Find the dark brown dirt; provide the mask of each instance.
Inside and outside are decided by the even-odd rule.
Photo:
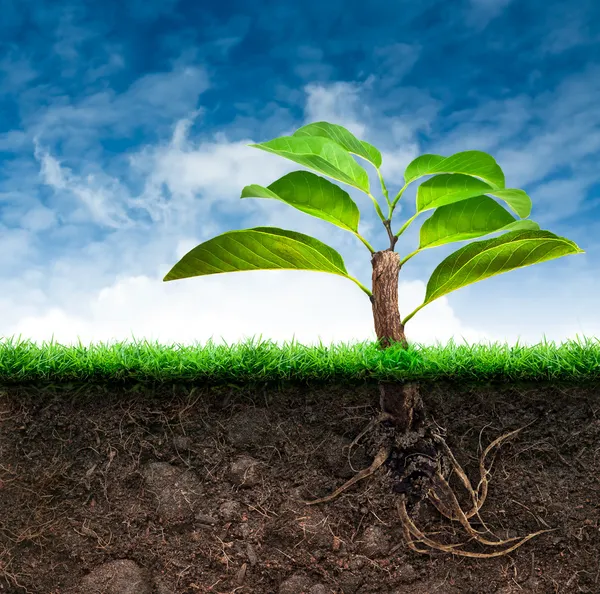
[[[439,384],[420,384],[428,414],[447,431],[446,440],[470,478],[477,485],[478,453],[500,434],[537,421],[501,446],[496,456],[482,516],[487,525],[502,539],[550,527],[558,529],[535,538],[507,556],[482,560],[439,554],[429,556],[415,553],[404,544],[396,504],[398,496],[391,491],[384,467],[328,503],[309,507],[298,500],[325,496],[372,461],[360,445],[351,452],[351,468],[344,449],[376,413],[379,395],[376,382],[359,386],[289,386],[281,393],[277,388],[108,386],[0,387],[0,593],[72,594],[263,593],[267,594],[468,593],[600,593],[600,386],[523,385],[458,387]],[[460,542],[468,540],[457,522],[449,522],[427,503],[414,521],[422,530]]]

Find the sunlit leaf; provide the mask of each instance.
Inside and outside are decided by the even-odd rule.
[[[249,145],[291,160],[317,172],[357,188],[365,193],[369,193],[369,180],[367,172],[357,163],[350,153],[335,142],[327,138],[316,136],[285,136],[258,144]]]
[[[496,189],[489,184],[477,178],[462,174],[440,174],[421,183],[417,190],[416,197],[417,212],[421,212],[484,194],[491,194],[504,200],[512,210],[522,218],[529,216],[532,207],[531,198],[521,189]]]
[[[425,175],[441,173],[460,173],[480,177],[496,188],[505,188],[505,178],[502,170],[491,155],[481,151],[463,151],[447,157],[431,154],[426,154],[416,158],[407,166],[404,176],[406,185],[407,184]]]
[[[315,122],[299,128],[293,135],[296,136],[317,136],[329,138],[340,145],[348,151],[367,160],[377,168],[381,167],[382,159],[380,152],[375,147],[364,141],[359,140],[350,132],[342,126],[325,122]]]
[[[449,256],[438,265],[428,281],[423,306],[440,297],[470,284],[508,271],[572,254],[584,253],[573,241],[544,230],[526,230],[524,231],[513,231],[495,238],[474,242],[461,248]]]
[[[528,230],[538,230],[540,225],[529,219],[516,219],[493,199],[486,196],[477,196],[465,200],[437,208],[431,217],[424,221],[420,230],[420,240],[419,249],[425,249],[453,242],[467,240],[483,236],[498,231]]]
[[[271,227],[257,227],[249,229],[229,231],[200,244],[183,256],[164,278],[164,281],[228,272],[275,269],[280,270],[310,270],[330,273],[342,276],[349,277],[342,258],[338,252],[317,239],[298,232]]]
[[[243,188],[241,198],[255,197],[277,199],[301,211],[329,222],[342,228],[357,233],[360,214],[357,206],[348,193],[335,184],[321,177],[307,171],[297,171],[288,174],[266,187],[254,184]]]

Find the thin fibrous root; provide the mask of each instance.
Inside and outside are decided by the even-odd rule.
[[[344,491],[359,481],[371,475],[385,463],[391,451],[391,446],[386,446],[381,448],[375,457],[372,463],[369,467],[358,472],[357,474],[328,496],[312,501],[300,500],[307,505],[311,505],[328,502],[339,496]]]
[[[471,512],[471,515],[478,512],[484,502],[487,495],[488,485],[487,476],[490,472],[493,464],[493,460],[488,469],[485,469],[484,461],[486,457],[491,450],[493,448],[500,445],[500,443],[515,435],[532,423],[510,432],[499,437],[489,444],[487,448],[484,451],[480,459],[480,481],[476,490],[478,499],[480,503],[476,510]],[[479,492],[481,488],[481,495]]]
[[[492,553],[479,553],[457,549],[457,547],[466,545],[469,542],[449,545],[445,545],[434,541],[430,539],[417,528],[408,515],[406,508],[404,495],[398,503],[398,510],[407,544],[412,550],[420,553],[431,554],[432,550],[420,549],[414,544],[420,542],[436,550],[440,550],[446,552],[456,555],[474,558],[492,558],[506,555],[516,549],[529,540],[543,533],[553,531],[557,529],[547,529],[532,533],[524,537],[517,543],[501,551],[496,551]],[[475,539],[481,541],[476,535],[471,540]],[[412,540],[411,535],[416,537],[417,540]],[[509,538],[505,543],[514,540]],[[504,543],[490,543],[495,545]]]
[[[456,511],[450,510],[447,503],[445,503],[435,492],[433,487],[427,494],[430,501],[434,506],[442,515],[451,520],[459,519]],[[490,534],[495,537],[492,531],[486,526],[486,525],[477,511],[477,515],[480,521],[486,532]]]
[[[453,467],[470,496],[472,501],[472,508],[463,514],[468,518],[476,514],[483,525],[486,527],[478,513],[484,503],[487,496],[488,484],[487,475],[490,473],[493,461],[489,468],[485,469],[485,460],[490,451],[507,439],[515,435],[529,425],[527,425],[499,437],[489,444],[480,457],[479,461],[480,481],[475,491],[470,481],[443,438],[438,436],[436,441],[442,445],[451,462]],[[459,516],[448,516],[445,511],[438,509],[442,514],[452,520],[459,520]]]
[[[450,502],[452,509],[458,520],[465,529],[468,534],[479,543],[490,546],[501,546],[519,539],[522,537],[515,537],[505,540],[501,540],[495,535],[484,525],[484,526],[488,532],[498,539],[497,541],[490,541],[482,537],[480,532],[474,529],[471,525],[468,519],[460,507],[455,494],[452,489],[442,475],[438,472],[435,477]]]

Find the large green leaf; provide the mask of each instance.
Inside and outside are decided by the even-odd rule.
[[[516,219],[493,199],[486,196],[477,196],[437,208],[431,217],[425,220],[420,230],[420,239],[419,250],[433,247],[453,242],[471,239],[500,231],[527,230],[538,230],[540,225],[529,219]]]
[[[426,154],[416,158],[406,168],[404,176],[405,185],[425,175],[441,173],[460,173],[480,177],[496,188],[505,188],[505,178],[502,170],[491,155],[481,151],[463,151],[448,157],[431,154]]]
[[[483,194],[491,194],[504,200],[512,210],[522,218],[529,216],[532,207],[531,198],[521,189],[497,189],[482,180],[463,174],[440,174],[425,181],[418,187],[416,195],[416,203],[417,213],[457,202]]]
[[[241,198],[255,197],[276,199],[286,203],[301,211],[329,222],[349,231],[357,233],[360,214],[357,206],[348,193],[335,184],[322,177],[306,171],[297,171],[288,174],[266,187],[254,184],[243,188]]]
[[[326,272],[350,278],[340,254],[332,248],[314,238],[298,232],[271,227],[257,227],[249,229],[229,231],[198,245],[182,257],[162,280],[167,281],[204,275],[241,271],[274,269],[283,270],[309,270]]]
[[[321,121],[309,124],[298,129],[293,135],[296,136],[316,136],[325,137],[330,139],[337,143],[348,151],[361,157],[373,164],[376,168],[380,168],[382,163],[382,158],[380,152],[375,147],[364,141],[358,139],[344,127],[326,122]]]
[[[526,230],[524,231],[513,231],[495,238],[474,242],[458,250],[449,256],[436,267],[427,284],[425,299],[421,307],[440,297],[465,286],[508,271],[572,254],[584,253],[573,241],[544,230]]]
[[[289,159],[317,172],[352,186],[364,192],[369,194],[369,180],[367,172],[356,162],[349,152],[330,139],[317,136],[285,136],[262,143],[248,145]]]

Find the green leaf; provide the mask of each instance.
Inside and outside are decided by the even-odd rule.
[[[306,171],[297,171],[288,174],[266,187],[254,184],[243,188],[241,198],[255,197],[262,198],[272,198],[284,202],[301,211],[334,224],[343,229],[357,233],[360,214],[357,206],[348,193],[335,184],[322,177]]]
[[[369,179],[367,173],[354,159],[350,154],[338,144],[330,139],[316,136],[284,136],[264,143],[248,145],[289,159],[317,172],[352,186],[364,192],[369,194]]]
[[[424,301],[421,307],[442,296],[468,285],[502,273],[564,256],[583,252],[574,242],[545,230],[527,230],[525,231],[513,231],[495,238],[474,242],[458,250],[449,256],[436,267],[428,282]]]
[[[431,217],[426,220],[421,227],[419,250],[433,247],[457,241],[463,241],[486,235],[490,233],[501,231],[526,230],[538,230],[540,225],[529,219],[516,219],[493,199],[486,196],[478,196],[437,208]]]
[[[530,197],[521,189],[495,189],[487,192],[492,195],[502,199],[507,203],[512,210],[522,218],[528,217],[531,212],[532,205]]]
[[[417,212],[421,212],[460,201],[480,195],[488,193],[503,199],[513,211],[522,218],[529,216],[532,207],[531,198],[521,189],[497,189],[482,180],[462,174],[441,174],[427,180],[418,187],[416,197],[416,204]]]
[[[182,257],[162,280],[167,281],[212,274],[240,271],[278,269],[276,270],[310,270],[330,273],[350,278],[342,258],[338,252],[315,238],[293,231],[270,227],[257,227],[249,229],[229,231],[198,245]]]
[[[360,142],[363,147],[365,151],[369,156],[369,158],[364,157],[378,169],[381,167],[382,161],[382,157],[380,151],[376,147],[365,141],[361,140]],[[363,156],[359,153],[354,153],[360,156]]]
[[[448,157],[431,154],[426,154],[418,157],[407,166],[404,177],[407,184],[425,175],[441,173],[460,173],[480,177],[496,188],[503,189],[505,185],[505,178],[502,170],[491,155],[481,151],[463,151]]]
[[[358,139],[344,127],[326,122],[321,121],[309,124],[298,129],[293,135],[296,136],[316,136],[328,138],[332,140],[344,148],[349,152],[357,155],[370,162],[377,168],[381,168],[382,158],[380,153],[375,147],[364,141]]]

